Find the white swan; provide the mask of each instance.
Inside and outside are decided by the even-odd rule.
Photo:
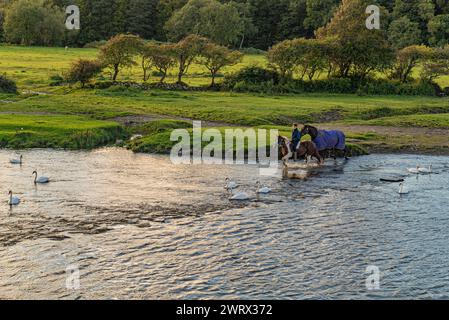
[[[11,159],[10,162],[12,164],[22,164],[23,157],[21,154],[19,159]]]
[[[256,185],[257,185],[257,190],[258,188],[257,193],[260,194],[267,194],[272,192],[272,189],[268,187],[261,187],[261,185],[259,181],[258,181]]]
[[[225,189],[228,190],[232,190],[237,188],[238,186],[238,184],[230,179],[231,178],[226,178],[226,184]]]
[[[238,192],[240,193],[233,194],[233,189],[231,189],[231,195],[232,195],[229,199],[229,200],[234,201],[242,201],[249,200],[250,198],[247,193],[242,192]]]
[[[421,169],[420,165],[416,165],[418,166],[415,168],[409,168],[406,170],[410,173],[414,174],[418,174],[420,173],[420,169]]]
[[[35,184],[45,184],[50,182],[50,179],[49,178],[44,176],[38,177],[37,171],[34,171],[33,174],[35,176],[34,181]]]
[[[9,197],[10,197],[8,201],[8,205],[13,206],[18,205],[20,202],[20,198],[16,197],[14,197],[12,191],[9,191]]]
[[[409,191],[405,191],[404,188],[404,183],[400,183],[399,188],[399,194],[402,195],[409,194]]]
[[[428,165],[430,166],[427,168],[419,168],[419,172],[425,174],[431,174],[433,172],[432,169],[432,165]]]

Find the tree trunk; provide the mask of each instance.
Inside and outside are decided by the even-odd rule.
[[[119,71],[118,66],[114,66],[114,68],[113,81],[115,82],[117,78]]]
[[[212,79],[211,83],[211,87],[214,87],[215,85],[215,72],[213,71],[211,71]]]
[[[161,84],[165,82],[164,81],[166,77],[167,72],[166,71],[164,72],[165,71],[160,71],[162,74],[162,78],[161,76],[160,82]]]
[[[239,49],[240,47],[240,51],[243,47],[244,41],[245,39],[245,35],[243,35],[242,38],[240,45]]]

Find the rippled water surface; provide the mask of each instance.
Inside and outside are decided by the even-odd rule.
[[[372,155],[334,164],[331,160],[324,168],[309,168],[313,175],[306,181],[287,181],[279,178],[259,177],[257,168],[250,166],[173,166],[166,156],[136,155],[121,149],[102,149],[91,152],[75,152],[36,150],[23,152],[24,164],[20,166],[9,165],[12,151],[0,150],[0,298],[144,299],[242,298],[246,299],[357,298],[449,298],[449,157],[430,157],[411,155]],[[225,177],[233,177],[253,199],[244,203],[230,203],[223,189]],[[367,266],[377,266],[381,272],[380,290],[366,290]],[[67,289],[67,268],[78,268],[80,275],[80,290]],[[407,174],[406,168],[418,165],[433,165],[435,174],[416,176]],[[398,196],[398,183],[379,182],[384,177],[404,177],[408,195]],[[259,178],[263,184],[273,188],[273,193],[256,199],[255,183]],[[31,173],[35,170],[52,179],[51,184],[34,186]],[[11,210],[7,204],[8,192],[11,188],[23,203]]]

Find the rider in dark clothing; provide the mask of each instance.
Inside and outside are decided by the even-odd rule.
[[[292,152],[295,152],[300,142],[301,138],[301,134],[298,128],[298,124],[294,124],[293,126],[292,137]]]

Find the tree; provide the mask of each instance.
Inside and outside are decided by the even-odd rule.
[[[140,37],[134,35],[124,34],[120,34],[110,39],[105,45],[100,48],[99,60],[101,61],[104,67],[109,67],[112,71],[112,80],[116,81],[118,75],[121,69],[126,67],[130,67],[136,64],[134,58],[139,52],[142,46],[142,41]]]
[[[173,54],[176,59],[178,63],[178,78],[177,83],[182,85],[182,77],[187,73],[188,69],[191,64],[201,53],[205,45],[208,41],[208,39],[201,37],[197,35],[189,35],[183,39],[173,46]]]
[[[199,62],[203,65],[210,71],[212,79],[210,87],[215,87],[215,79],[218,73],[222,68],[226,66],[230,66],[234,65],[238,63],[242,60],[243,56],[240,52],[236,51],[232,51],[225,47],[209,42],[204,47],[200,55]]]
[[[122,28],[125,18],[123,11],[125,7],[123,5],[123,0],[78,0],[75,2],[79,5],[81,14],[81,28],[78,37],[77,42],[82,45],[95,41],[106,40],[121,32],[125,32]]]
[[[329,22],[338,6],[341,0],[307,0],[306,5],[307,17],[304,22],[304,26],[312,30],[316,30],[319,28],[325,26]]]
[[[307,7],[306,0],[288,0],[288,6],[287,11],[282,18],[280,22],[280,37],[283,39],[289,39],[302,37],[306,36],[310,37],[313,36],[313,32],[311,32],[305,28],[305,20],[307,17],[307,13],[306,9]]]
[[[80,59],[74,62],[73,62],[70,68],[64,78],[70,83],[75,83],[80,82],[84,89],[86,83],[87,83],[95,76],[101,72],[103,67],[100,61],[96,60]]]
[[[446,47],[433,49],[430,59],[425,60],[423,66],[423,70],[421,74],[421,79],[425,81],[432,82],[439,77],[449,75],[449,44]]]
[[[398,51],[396,56],[396,60],[393,66],[390,78],[399,80],[404,83],[410,80],[414,69],[420,64],[432,57],[433,51],[431,48],[421,45],[420,46],[414,45],[402,49]]]
[[[325,70],[329,65],[329,57],[331,50],[331,44],[329,39],[320,40],[316,39],[307,39],[304,47],[302,50],[304,53],[303,58],[299,61],[299,65],[302,66],[302,72],[301,77],[306,76],[311,80],[318,74]]]
[[[244,33],[245,24],[236,6],[231,2],[223,4],[215,0],[191,0],[183,7],[174,13],[172,17],[166,23],[165,28],[168,34],[168,38],[173,41],[177,41],[185,37],[190,34],[197,34],[208,38],[217,43],[224,45],[229,45],[235,43]]]
[[[248,42],[249,45],[260,49],[266,49],[268,48],[277,42],[283,40],[281,34],[282,33],[281,26],[281,22],[288,10],[288,2],[285,0],[248,0],[252,13],[252,21],[257,32]]]
[[[160,83],[163,83],[166,77],[168,70],[175,65],[175,60],[173,56],[173,45],[167,44],[158,44],[153,42],[147,44],[143,46],[142,51],[142,68],[144,72],[144,81],[147,81],[149,78],[149,70],[154,67],[161,75]]]
[[[376,70],[381,71],[389,67],[394,57],[394,53],[386,38],[385,30],[368,30],[365,25],[366,16],[365,10],[370,1],[360,0],[343,0],[330,22],[324,27],[319,29],[317,32],[318,39],[334,38],[333,49],[329,57],[336,75],[340,77],[355,77],[363,80],[370,73]]]
[[[426,43],[427,35],[428,37],[427,26],[428,22],[434,17],[435,11],[435,6],[432,0],[395,0],[392,14],[395,20],[403,17],[407,17],[410,21],[418,23],[421,31],[421,35],[419,43]]]
[[[158,20],[158,14],[157,10],[158,0],[126,0],[126,5],[124,14],[125,20],[125,25],[123,30],[122,28],[122,32],[125,32],[138,35],[145,39],[153,39],[157,36]]]
[[[61,43],[64,35],[64,12],[60,9],[47,1],[43,0],[17,0],[10,5],[5,11],[4,32],[6,40],[12,43],[27,45],[57,45]]]
[[[168,70],[174,66],[175,66],[176,62],[173,55],[174,46],[169,44],[165,44],[160,46],[159,46],[157,51],[153,55],[153,64],[157,71],[161,74],[160,83],[163,83],[167,75]]]
[[[269,63],[278,71],[280,75],[282,80],[284,81],[292,77],[294,71],[298,64],[298,60],[301,58],[294,41],[292,40],[285,40],[275,45],[269,49],[267,56]],[[295,41],[300,41],[299,39]]]
[[[429,44],[436,46],[443,46],[449,44],[449,14],[443,14],[434,17],[429,21],[428,28],[430,35]]]
[[[408,17],[401,17],[390,24],[388,35],[388,40],[392,43],[393,47],[397,49],[401,49],[412,45],[416,45],[421,43],[421,32],[420,28],[419,23],[411,21]]]

